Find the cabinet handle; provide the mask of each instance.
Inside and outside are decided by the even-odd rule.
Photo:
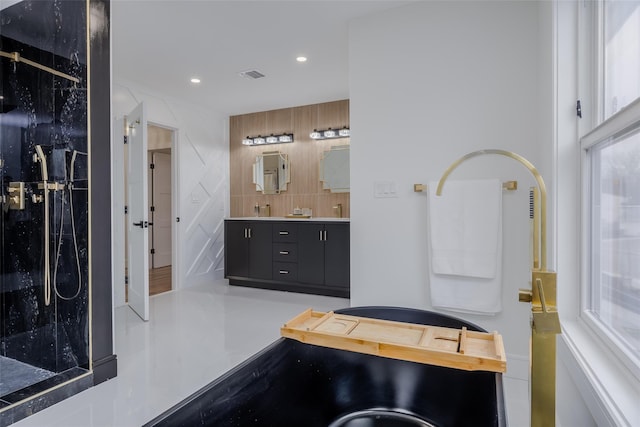
[[[289,271],[285,270],[279,270],[279,274],[289,274]]]
[[[289,253],[289,251],[280,251],[279,254],[284,255],[288,255]]]
[[[322,241],[323,239],[323,233],[321,229],[319,232],[319,240]]]
[[[287,231],[279,231],[279,235],[289,235],[289,232]]]
[[[248,229],[246,228],[244,228],[244,238],[247,239],[248,237]]]
[[[325,229],[323,232],[323,240],[326,241],[327,239],[327,232]]]
[[[251,239],[252,237],[252,229],[250,228],[248,228],[248,238]]]

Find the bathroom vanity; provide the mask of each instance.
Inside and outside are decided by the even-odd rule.
[[[263,217],[231,218],[225,220],[225,276],[231,285],[244,286],[349,298],[350,293],[350,249],[349,220],[341,218],[317,218],[311,219]]]

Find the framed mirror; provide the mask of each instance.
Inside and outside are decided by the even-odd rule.
[[[256,190],[265,194],[278,194],[287,189],[287,184],[290,182],[289,163],[287,155],[278,151],[271,151],[262,153],[256,157],[256,161],[253,166],[253,182],[256,186]]]
[[[342,145],[340,146],[334,146],[329,150],[323,152],[320,161],[320,179],[323,183],[323,189],[327,189],[331,192],[338,193],[350,192],[350,171],[349,167],[350,161],[349,151],[350,145]]]

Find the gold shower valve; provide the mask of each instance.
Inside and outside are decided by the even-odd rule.
[[[9,194],[8,201],[8,205],[9,209],[16,210],[21,210],[25,209],[25,186],[24,182],[9,182],[8,193]]]

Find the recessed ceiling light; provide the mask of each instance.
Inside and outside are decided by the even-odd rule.
[[[296,61],[301,62],[305,62],[307,61],[307,57],[303,56],[298,56],[296,59]]]
[[[197,84],[201,82],[202,81],[198,78],[194,78],[196,77],[190,79],[191,83]]]

